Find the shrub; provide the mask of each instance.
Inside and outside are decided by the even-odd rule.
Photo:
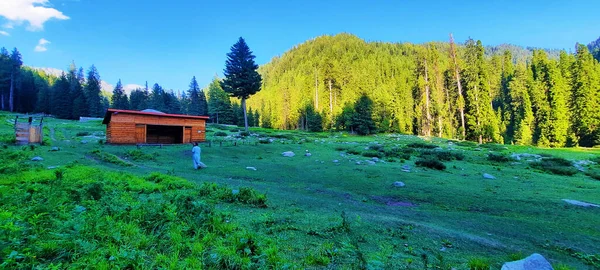
[[[124,156],[133,160],[139,161],[150,160],[155,160],[157,155],[159,155],[157,153],[149,154],[144,153],[143,151],[138,149],[133,149],[135,150],[130,150],[126,152]]]
[[[91,151],[91,154],[95,156],[98,159],[102,161],[110,163],[121,166],[127,167],[132,166],[132,164],[124,161],[117,157],[117,156],[110,153],[107,153],[98,149]]]
[[[460,141],[455,143],[457,146],[466,147],[477,147],[478,145],[477,143],[470,141]]]
[[[468,266],[470,270],[489,270],[490,268],[490,261],[484,258],[471,258],[468,262]]]
[[[435,159],[443,161],[462,160],[464,159],[464,155],[460,152],[445,150],[424,150],[422,151],[421,152],[420,157],[428,159]]]
[[[288,139],[290,140],[294,139],[294,136],[291,134],[280,133],[276,134],[272,134],[271,137],[276,138],[284,139]]]
[[[231,132],[238,132],[241,130],[238,128],[232,128],[228,130]]]
[[[600,180],[600,172],[599,170],[591,169],[584,173],[588,176],[596,180]]]
[[[224,130],[228,130],[230,129],[226,126],[219,124],[214,124],[210,126],[217,128],[215,129]]]
[[[373,157],[382,158],[384,157],[384,153],[378,151],[370,150],[369,150],[362,153],[362,156],[369,157]]]
[[[243,131],[239,133],[240,136],[245,137],[250,136],[250,133],[247,131]]]
[[[227,133],[220,131],[217,132],[216,133],[215,131],[214,136],[218,136],[223,137],[227,136]]]
[[[579,171],[572,166],[572,162],[568,160],[562,158],[556,157],[551,157],[547,158],[543,158],[541,161],[532,163],[531,166],[540,170],[554,174],[561,175],[571,176],[577,173]]]
[[[411,148],[402,148],[404,149],[396,148],[395,147],[393,148],[384,150],[384,153],[386,157],[395,158],[399,158],[405,160],[410,160],[411,154],[414,150]],[[412,151],[404,151],[408,149]]]
[[[81,132],[79,132],[75,135],[78,137],[89,136],[90,134],[89,132],[83,131]]]
[[[506,148],[505,146],[493,143],[488,143],[484,144],[478,145],[482,148],[488,149],[494,151],[502,151],[506,150]]]
[[[270,144],[271,142],[272,141],[268,138],[262,138],[257,141],[261,144]]]
[[[438,147],[437,145],[428,143],[414,142],[416,143],[413,143],[407,144],[407,147],[412,148],[431,149],[433,149]]]
[[[334,149],[337,151],[347,151],[349,148],[350,147],[344,146],[336,146]]]
[[[422,167],[426,167],[432,169],[441,170],[445,170],[446,168],[445,164],[444,164],[438,160],[428,158],[426,159],[420,159],[415,162],[416,165]]]
[[[497,162],[507,162],[510,160],[508,156],[504,154],[496,153],[490,153],[487,155],[487,159],[490,161]]]
[[[371,146],[370,144],[368,148],[371,150],[378,151],[384,151],[384,146],[380,144],[372,144]]]
[[[356,149],[348,149],[346,152],[349,154],[356,155],[360,155],[362,152],[360,150]]]

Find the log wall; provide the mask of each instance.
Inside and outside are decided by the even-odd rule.
[[[139,132],[140,125],[147,125],[180,126],[185,137],[184,127],[191,127],[191,139],[183,138],[183,142],[201,142],[206,140],[206,120],[200,119],[183,118],[166,116],[144,115],[140,115],[123,113],[112,114],[110,122],[107,124],[106,137],[108,143],[117,144],[128,144],[145,143],[146,136],[136,135],[136,124]]]

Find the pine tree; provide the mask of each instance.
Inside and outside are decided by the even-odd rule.
[[[246,112],[246,100],[252,95],[259,91],[261,87],[261,75],[257,72],[258,66],[254,61],[255,57],[250,50],[244,39],[240,37],[237,43],[234,44],[231,48],[231,52],[227,54],[226,66],[224,72],[225,78],[221,84],[224,91],[228,92],[231,96],[239,98],[241,101],[241,106],[244,117],[244,126],[246,131],[248,131],[248,124]]]
[[[87,103],[89,107],[89,115],[93,117],[100,117],[104,115],[105,110],[102,102],[100,80],[100,76],[96,68],[93,64],[88,71],[87,77],[86,84],[84,88],[84,92]]]
[[[64,74],[56,80],[52,88],[52,92],[51,113],[56,117],[62,119],[70,119],[72,115],[72,104],[70,98],[70,86],[67,78]]]
[[[113,94],[111,98],[111,108],[120,109],[129,109],[129,100],[126,94],[125,94],[120,78],[113,91]]]
[[[208,92],[208,111],[209,115],[213,122],[220,123],[227,123],[231,124],[234,123],[233,119],[233,115],[232,106],[228,94],[222,89],[218,78],[215,77],[208,87],[207,94]]]
[[[247,113],[248,125],[251,127],[255,126],[254,125],[254,113],[252,109],[253,108],[249,108]]]
[[[206,96],[203,90],[200,90],[199,95],[198,93],[199,101],[199,115],[203,115],[204,116],[208,115],[208,104],[206,98]]]
[[[148,108],[148,92],[143,89],[136,89],[131,92],[130,97],[130,108],[133,110],[143,110]]]
[[[0,110],[6,110],[5,104],[8,97],[11,82],[10,77],[11,75],[12,65],[9,53],[3,46],[0,50]]]
[[[598,69],[598,63],[589,52],[586,46],[579,44],[577,48],[576,59],[573,68],[573,85],[571,103],[572,130],[576,137],[578,145],[583,146],[592,146],[596,144],[600,144],[600,134],[598,134],[598,129],[600,125],[600,109],[599,98],[600,81]]]
[[[518,65],[514,72],[514,76],[511,77],[507,83],[509,99],[511,100],[511,104],[512,114],[511,118],[514,123],[514,136],[513,136],[515,144],[522,145],[529,145],[533,143],[534,117],[532,109],[532,105],[526,83],[527,81],[527,72],[523,65]]]
[[[72,63],[67,74],[67,78],[69,82],[70,90],[70,100],[72,101],[71,112],[71,119],[77,119],[82,116],[89,116],[88,106],[83,89],[82,82],[80,76],[82,76],[76,68],[75,64]]]
[[[149,105],[152,109],[164,112],[166,111],[165,100],[165,92],[163,88],[157,83],[155,83],[152,88],[152,92],[150,93],[149,100]]]
[[[189,86],[188,94],[187,99],[188,97],[189,101],[187,112],[187,113],[191,115],[204,115],[200,104],[200,97],[199,95],[200,89],[195,77],[194,75]]]
[[[9,103],[9,107],[11,112],[14,111],[14,102],[16,82],[17,81],[20,74],[20,69],[22,65],[23,64],[21,55],[17,48],[14,48],[12,52],[10,57],[11,67],[10,74],[11,72],[10,82]]]
[[[364,93],[357,101],[354,106],[354,112],[352,116],[352,129],[360,135],[366,135],[374,133],[376,129],[375,124],[372,117],[373,109],[373,101]]]
[[[254,115],[254,125],[252,126],[259,127],[260,125],[260,115],[258,110],[255,110]]]

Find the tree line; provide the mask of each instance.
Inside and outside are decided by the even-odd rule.
[[[319,37],[297,46],[259,69],[263,79],[262,89],[248,101],[249,106],[259,111],[272,127],[284,129],[348,130],[361,133],[390,132],[498,143],[559,147],[568,146],[591,146],[600,144],[600,65],[590,51],[598,53],[598,41],[587,46],[578,43],[574,54],[556,50],[528,49],[529,54],[525,58],[522,47],[516,54],[507,46],[496,48],[484,47],[481,41],[470,39],[459,45],[451,37],[449,42],[432,42],[423,44],[368,42],[349,34]]]
[[[21,55],[16,48],[9,52],[4,48],[0,48],[0,110],[23,113],[42,113],[49,114],[62,119],[79,119],[79,117],[103,117],[107,108],[139,110],[152,109],[168,113],[196,115],[209,115],[213,123],[230,124],[244,126],[243,112],[240,103],[230,100],[230,96],[222,89],[220,79],[216,77],[206,89],[200,89],[195,77],[192,78],[188,91],[177,94],[171,90],[166,90],[156,82],[150,89],[147,83],[144,88],[134,90],[127,96],[119,79],[110,96],[102,92],[100,75],[94,64],[86,71],[72,63],[66,72],[57,77],[40,70],[24,66]],[[259,111],[250,109],[247,114],[249,126],[259,126]]]

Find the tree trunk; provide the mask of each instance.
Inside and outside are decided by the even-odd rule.
[[[216,116],[216,123],[219,124],[219,115],[217,111]]]
[[[3,90],[0,98],[2,100],[0,101],[1,105],[1,110],[4,110],[5,109],[5,105],[4,100],[5,100],[4,95],[4,93]]]
[[[315,111],[318,111],[318,76],[316,68],[315,69]]]
[[[430,99],[428,73],[427,65],[427,61],[426,60],[424,61],[425,67],[425,82],[426,102],[426,126],[425,135],[427,136],[431,136],[431,122],[430,106],[429,101]]]
[[[329,79],[329,101],[330,113],[332,113],[333,104],[332,101],[332,81],[333,80]]]
[[[450,34],[450,44],[451,56],[453,60],[454,66],[455,76],[457,83],[458,93],[459,97],[462,97],[462,88],[460,78],[459,68],[457,62],[456,57],[456,53],[454,45],[454,42],[452,34]],[[461,106],[459,107],[461,118],[462,133],[463,139],[466,137],[465,118],[464,113],[464,107]]]
[[[247,131],[249,130],[247,117],[246,106],[246,98],[242,98],[241,101],[242,108],[244,116],[245,131]]]
[[[12,113],[14,109],[14,71],[11,72],[11,77],[9,97],[9,108]]]

